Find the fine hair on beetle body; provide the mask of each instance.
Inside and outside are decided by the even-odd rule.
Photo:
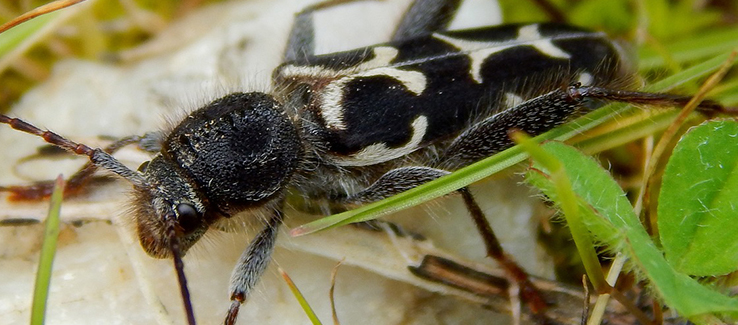
[[[184,272],[182,258],[205,234],[239,218],[255,218],[261,221],[259,230],[236,263],[228,290],[230,306],[221,306],[228,325],[236,322],[240,309],[258,290],[258,282],[269,265],[287,208],[331,214],[384,199],[444,176],[514,145],[507,133],[518,129],[536,136],[610,102],[631,102],[653,106],[683,105],[689,97],[636,92],[632,58],[604,34],[557,23],[522,23],[455,31],[447,30],[461,0],[415,0],[399,19],[393,35],[385,43],[333,53],[317,54],[313,26],[314,12],[351,1],[324,1],[297,12],[280,64],[272,73],[272,90],[228,93],[196,109],[167,130],[121,139],[109,148],[94,148],[37,127],[16,118],[0,115],[1,122],[79,155],[88,157],[92,164],[121,176],[133,186],[131,219],[143,250],[152,257],[173,259],[189,324],[196,322],[188,288]],[[525,316],[537,320],[548,320],[548,302],[522,268],[503,250],[475,196],[466,186],[449,194],[462,197],[464,207],[482,238],[487,255],[503,266],[505,279],[515,282],[526,308]],[[152,153],[151,158],[134,171],[112,155],[119,147],[135,143]],[[719,104],[705,100],[698,109],[709,114],[723,111]]]

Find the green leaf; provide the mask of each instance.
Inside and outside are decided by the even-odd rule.
[[[572,183],[572,190],[576,193],[579,203],[583,221],[591,233],[601,242],[615,250],[619,251],[629,244],[625,242],[627,233],[633,231],[637,232],[642,230],[648,238],[630,204],[622,190],[606,171],[601,168],[592,158],[588,157],[571,147],[557,142],[543,144],[544,149],[564,166],[567,177]],[[536,161],[527,175],[527,181],[544,192],[551,200],[558,204],[560,200],[557,192],[552,191],[551,171],[540,164]]]
[[[738,123],[734,121],[711,121],[694,128],[679,141],[665,169],[658,206],[658,221],[659,231],[667,260],[679,271],[687,274],[703,276],[723,275],[738,270],[738,224]]]
[[[685,317],[694,319],[705,315],[726,313],[734,316],[738,315],[738,300],[731,298],[702,285],[687,275],[677,272],[668,264],[663,255],[654,244],[640,223],[624,193],[610,175],[591,158],[584,155],[573,148],[559,143],[548,143],[542,147],[564,165],[568,179],[572,182],[571,187],[577,195],[582,219],[587,228],[597,239],[612,249],[622,253],[627,256],[634,270],[646,278],[652,290],[669,306]],[[534,165],[533,172],[528,172],[528,181],[538,187],[558,205],[558,197],[550,178],[550,172],[540,165]]]

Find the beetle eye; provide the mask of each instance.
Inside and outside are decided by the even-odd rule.
[[[189,234],[191,233],[200,226],[201,222],[199,215],[195,207],[190,204],[185,203],[177,204],[176,209],[179,224],[182,228],[185,234]]]

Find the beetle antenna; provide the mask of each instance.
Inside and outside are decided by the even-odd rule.
[[[43,138],[47,142],[78,155],[86,155],[92,163],[97,166],[106,169],[119,175],[130,182],[136,187],[141,188],[149,187],[148,183],[141,174],[128,168],[102,149],[96,148],[92,148],[84,144],[74,142],[59,135],[51,131],[41,129],[20,119],[0,114],[0,123],[7,124],[14,129]]]
[[[182,260],[182,255],[178,238],[176,234],[176,220],[174,215],[168,215],[164,218],[167,225],[166,235],[169,241],[171,251],[173,256],[174,264],[177,275],[184,307],[187,317],[188,325],[195,325],[196,323],[187,283],[186,277],[184,273],[184,264]]]
[[[625,102],[631,104],[636,104],[651,105],[659,107],[672,106],[684,106],[693,98],[690,96],[684,96],[665,93],[653,93],[612,89],[590,86],[583,86],[576,84],[568,88],[571,96],[593,98],[609,101]],[[734,115],[738,112],[735,107],[726,107],[719,103],[713,100],[705,99],[698,104],[697,110],[709,116],[719,113]]]
[[[119,161],[103,150],[98,148],[92,148],[84,144],[75,142],[61,136],[51,131],[41,129],[20,119],[0,114],[0,123],[6,124],[14,129],[43,138],[46,142],[71,152],[78,155],[84,155],[88,157],[92,164],[116,173],[130,182],[136,187],[141,188],[150,187],[145,178],[139,173],[128,168]],[[184,265],[182,259],[182,254],[176,230],[176,219],[174,215],[170,215],[165,218],[167,227],[167,231],[166,235],[170,244],[170,249],[174,259],[174,264],[177,274],[186,313],[189,325],[195,325],[196,323],[184,272]]]

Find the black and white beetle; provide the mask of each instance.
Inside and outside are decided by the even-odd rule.
[[[88,157],[94,165],[111,171],[130,181],[134,188],[134,215],[141,244],[148,254],[161,258],[174,257],[180,279],[184,283],[181,258],[211,226],[240,212],[266,217],[266,225],[241,256],[231,281],[231,306],[226,323],[234,323],[239,307],[268,265],[283,216],[282,212],[287,188],[308,200],[320,200],[347,207],[380,200],[437,178],[512,146],[506,134],[514,128],[537,135],[612,100],[659,105],[677,105],[688,101],[686,97],[621,90],[632,71],[620,48],[603,34],[560,24],[518,24],[459,31],[445,31],[461,0],[416,0],[403,16],[390,42],[360,49],[315,56],[311,13],[318,9],[346,1],[337,0],[315,5],[297,15],[281,65],[273,72],[273,92],[231,93],[193,112],[167,134],[159,137],[160,151],[137,171],[130,170],[104,151],[79,144],[2,114],[0,121],[22,131],[42,136],[47,142]],[[522,294],[536,314],[546,307],[520,268],[503,253],[472,195],[463,188],[459,192],[485,239],[488,254],[499,261],[522,287]],[[704,112],[719,112],[722,107],[709,101],[700,105]],[[188,320],[194,324],[193,312],[188,305]],[[186,285],[182,284],[183,295],[187,301]]]

